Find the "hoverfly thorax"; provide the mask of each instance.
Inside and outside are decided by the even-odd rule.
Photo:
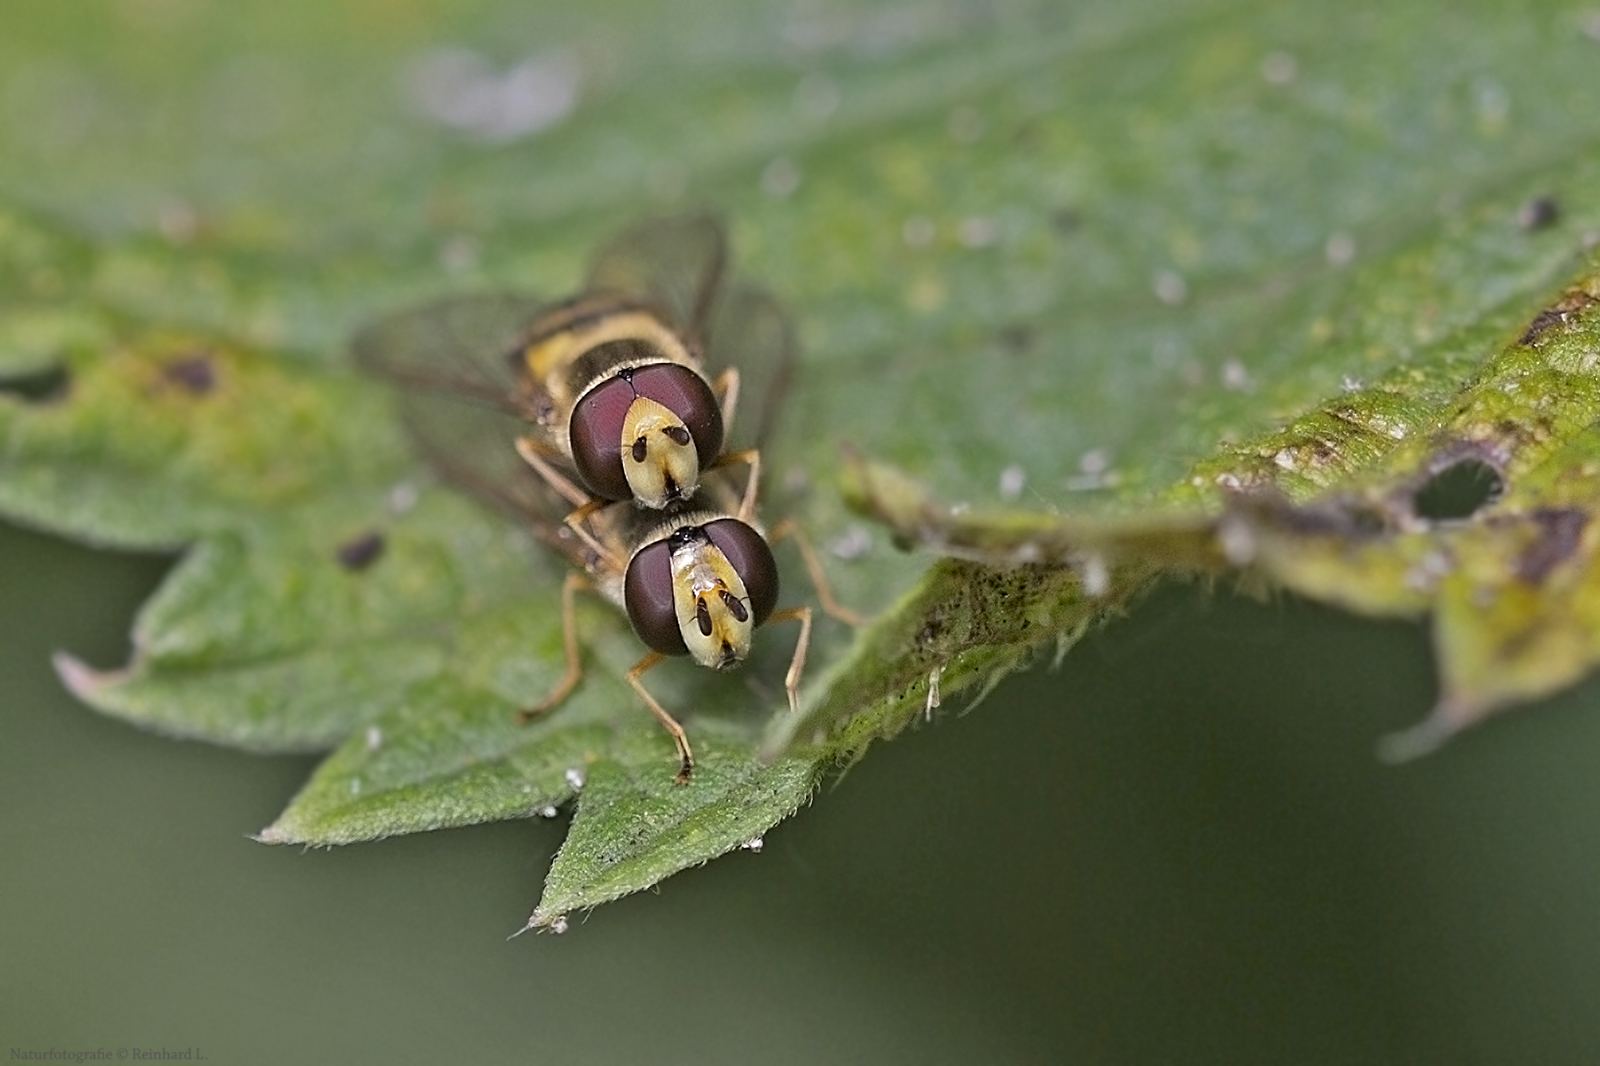
[[[539,373],[552,401],[551,415],[565,420],[566,449],[584,487],[601,500],[630,500],[654,510],[680,506],[697,490],[702,470],[722,452],[724,425],[721,403],[699,368],[699,354],[648,310],[601,307],[586,316],[566,308],[554,324],[555,334],[538,337],[521,355],[531,375]]]
[[[754,630],[769,617],[778,597],[778,571],[769,546],[759,532],[737,518],[717,517],[698,525],[705,516],[692,516],[634,554],[625,577],[625,607],[638,635],[651,648],[665,655],[689,655],[702,665],[717,669],[731,668],[747,658]]]

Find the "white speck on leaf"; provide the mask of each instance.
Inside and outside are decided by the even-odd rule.
[[[1187,282],[1181,274],[1173,270],[1161,270],[1154,275],[1151,282],[1152,290],[1159,301],[1170,306],[1179,306],[1186,301],[1188,294]]]
[[[1324,253],[1326,261],[1332,266],[1346,266],[1355,258],[1357,248],[1353,235],[1342,231],[1331,234],[1327,239],[1324,246]]]
[[[863,526],[858,524],[851,526],[843,533],[827,542],[826,547],[831,554],[840,559],[851,560],[863,557],[870,551],[872,544],[871,533]]]
[[[1282,51],[1275,51],[1268,54],[1263,58],[1260,70],[1263,78],[1268,84],[1279,87],[1288,85],[1295,81],[1298,73],[1297,61],[1293,55]]]
[[[785,199],[793,195],[798,189],[801,183],[802,177],[798,163],[786,156],[779,156],[770,161],[762,171],[760,185],[763,191],[772,199]]]
[[[466,48],[440,48],[427,53],[414,63],[406,78],[412,99],[423,115],[484,142],[503,143],[537,133],[560,123],[575,109],[579,96],[581,71],[577,60],[567,52],[556,52],[531,56],[504,71],[497,70],[483,55]]]
[[[418,501],[418,491],[415,485],[409,482],[400,482],[390,489],[387,500],[387,506],[391,514],[397,516],[404,515],[413,509]]]
[[[458,234],[447,239],[440,248],[439,259],[441,266],[450,274],[461,274],[475,269],[480,260],[480,247],[478,241],[470,235]]]
[[[969,248],[981,248],[994,244],[998,237],[998,229],[993,220],[981,217],[971,217],[961,221],[958,228],[958,235],[962,244]]]
[[[841,103],[841,92],[832,78],[818,71],[809,71],[801,78],[795,89],[793,101],[796,112],[803,118],[815,122],[824,122],[835,113]]]
[[[1026,474],[1021,466],[1013,464],[1008,466],[1002,470],[999,479],[999,493],[1002,499],[1008,502],[1015,502],[1021,495],[1026,483]]]
[[[1079,568],[1079,575],[1085,595],[1093,599],[1099,599],[1109,591],[1111,582],[1110,568],[1104,556],[1096,553],[1085,556]]]
[[[1246,521],[1237,517],[1230,516],[1223,519],[1219,524],[1217,533],[1220,546],[1225,557],[1231,565],[1241,567],[1247,565],[1254,560],[1257,548],[1255,534]]]

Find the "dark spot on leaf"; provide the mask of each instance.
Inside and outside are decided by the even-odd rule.
[[[1349,521],[1349,532],[1352,537],[1376,537],[1389,532],[1391,525],[1388,515],[1380,508],[1362,505],[1350,508],[1346,513]]]
[[[0,393],[14,396],[28,403],[45,404],[61,402],[66,398],[70,390],[71,379],[66,367],[57,365],[36,372],[0,380]]]
[[[1256,519],[1300,536],[1311,537],[1336,537],[1350,540],[1369,539],[1387,534],[1395,528],[1393,518],[1383,507],[1363,498],[1344,496],[1307,504],[1295,504],[1271,489],[1240,495],[1234,504],[1239,510],[1252,514]]]
[[[1526,346],[1533,344],[1553,327],[1566,324],[1576,315],[1588,309],[1597,302],[1595,297],[1582,289],[1574,288],[1566,291],[1560,299],[1537,314],[1519,339],[1519,344]]]
[[[176,358],[163,366],[163,377],[165,381],[193,395],[200,396],[211,392],[217,387],[217,373],[211,357],[203,352]]]
[[[1516,561],[1515,568],[1518,577],[1531,584],[1539,584],[1557,566],[1576,551],[1589,519],[1587,512],[1577,508],[1540,508],[1527,516],[1539,530],[1537,538]]]
[[[1545,332],[1550,328],[1565,321],[1565,315],[1561,312],[1547,308],[1536,315],[1519,340],[1519,344],[1526,346],[1532,344]]]
[[[1523,230],[1531,232],[1548,228],[1560,218],[1560,206],[1552,196],[1538,196],[1524,203],[1519,209],[1517,215],[1517,223]]]
[[[1078,212],[1069,208],[1062,208],[1053,212],[1050,217],[1051,225],[1059,235],[1069,235],[1080,229],[1082,225],[1082,218]]]
[[[375,531],[368,531],[342,544],[337,548],[336,556],[339,564],[347,570],[358,572],[366,569],[380,558],[385,548],[385,539],[382,533]]]
[[[1467,457],[1454,461],[1434,472],[1412,495],[1412,510],[1416,517],[1432,522],[1454,521],[1467,519],[1500,497],[1504,490],[1504,479],[1496,468],[1480,458]]]
[[[1033,347],[1037,339],[1037,334],[1033,327],[1019,324],[1002,328],[997,335],[1000,344],[1008,351],[1014,354],[1024,353]]]

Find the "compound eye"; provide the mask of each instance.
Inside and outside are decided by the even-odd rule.
[[[636,552],[629,564],[624,580],[624,605],[630,621],[639,639],[653,650],[665,655],[684,655],[689,653],[680,628],[675,606],[671,547],[666,539],[650,544]]]
[[[621,453],[622,426],[635,397],[634,388],[624,376],[613,376],[594,386],[579,400],[572,413],[569,430],[574,465],[586,488],[602,499],[613,501],[631,498],[632,492],[624,471]]]
[[[704,534],[720,550],[743,581],[750,603],[754,626],[762,625],[775,607],[779,596],[779,573],[772,551],[764,538],[752,526],[733,518],[722,518],[711,521],[702,527]]]
[[[611,501],[637,498],[651,506],[662,506],[692,492],[699,472],[720,454],[725,430],[721,409],[709,384],[697,373],[682,364],[663,362],[627,367],[590,388],[576,403],[570,418],[569,435],[574,465],[586,488],[599,497]],[[624,450],[632,461],[631,473],[624,462]]]

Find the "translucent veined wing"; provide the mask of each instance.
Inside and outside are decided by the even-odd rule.
[[[720,302],[710,323],[706,372],[714,377],[730,366],[740,371],[740,394],[734,421],[725,446],[728,450],[764,447],[781,412],[782,402],[793,377],[798,355],[798,344],[792,322],[772,294],[761,288],[743,285],[731,287]]]
[[[579,565],[588,566],[587,552],[561,522],[571,506],[516,453],[515,440],[533,428],[517,399],[520,381],[512,360],[520,336],[548,304],[525,297],[486,295],[454,297],[382,318],[362,329],[352,343],[357,365],[397,387],[403,423],[424,458],[442,479],[519,522]]]
[[[515,355],[526,329],[551,307],[550,302],[512,293],[454,295],[389,315],[364,326],[352,341],[352,351],[358,366],[407,390],[449,393],[463,401],[526,418],[531,416],[519,398],[525,393]]]
[[[584,289],[592,293],[607,293],[635,297],[666,317],[667,322],[694,347],[702,345],[727,262],[727,246],[723,227],[710,215],[688,215],[638,222],[603,245],[592,260]]]

